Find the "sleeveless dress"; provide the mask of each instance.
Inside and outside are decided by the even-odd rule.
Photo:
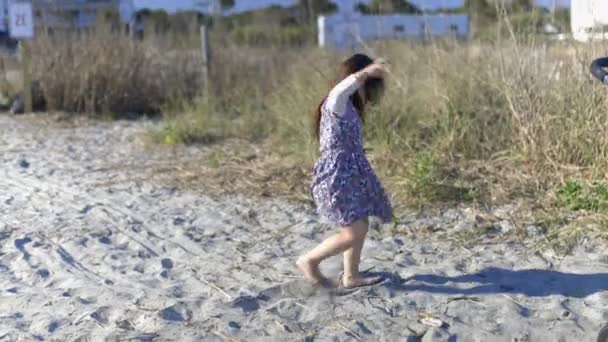
[[[314,166],[311,191],[318,213],[333,223],[342,226],[348,226],[361,219],[365,219],[372,216],[380,218],[385,223],[391,222],[393,213],[391,204],[378,178],[374,172],[364,152],[361,136],[361,121],[358,112],[350,100],[342,113],[331,112],[327,107],[327,100],[323,105],[320,126],[320,156]]]

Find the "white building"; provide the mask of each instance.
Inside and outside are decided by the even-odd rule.
[[[356,48],[360,44],[359,40],[367,41],[381,39],[405,39],[424,40],[432,38],[449,37],[460,39],[467,39],[469,34],[469,22],[468,15],[364,15],[353,12],[340,12],[333,15],[318,17],[318,37],[319,45],[323,47],[332,47],[340,50]]]
[[[608,0],[572,0],[571,7],[571,26],[572,34],[574,39],[580,41],[601,40],[608,39]]]
[[[95,23],[98,12],[105,10],[116,10],[120,12],[122,18],[126,20],[126,17],[123,15],[124,11],[129,9],[130,0],[30,0],[33,6],[34,14],[34,18],[36,26],[56,27],[86,27]],[[7,18],[9,14],[8,9],[11,3],[17,0],[0,0],[0,18]],[[7,27],[3,23],[7,20],[2,20],[3,24],[0,28],[0,32],[7,32]]]
[[[117,10],[123,22],[128,24],[135,19],[136,12],[143,9],[163,9],[170,13],[188,10],[209,14],[221,13],[219,0],[105,0],[30,0],[33,5],[36,26],[56,27],[70,27],[84,28],[95,24],[98,15],[105,10]],[[10,3],[18,0],[0,0],[0,18],[7,18]],[[0,35],[8,30],[4,21],[0,21]]]

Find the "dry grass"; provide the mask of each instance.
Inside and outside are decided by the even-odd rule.
[[[56,110],[79,113],[122,115],[131,113],[144,114],[158,113],[165,104],[178,98],[192,99],[200,92],[202,66],[199,49],[167,50],[145,42],[136,41],[125,35],[100,26],[90,33],[59,33],[52,35],[40,35],[32,42],[33,66],[33,79],[39,82],[49,110]]]

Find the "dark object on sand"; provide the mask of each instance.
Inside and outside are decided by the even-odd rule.
[[[597,342],[608,342],[608,323],[601,328],[597,338]]]
[[[603,83],[608,85],[608,78],[606,77],[608,74],[604,69],[604,68],[608,67],[608,57],[602,57],[604,58],[599,58],[595,60],[591,63],[590,70],[591,74],[597,79]]]
[[[15,99],[10,109],[11,114],[22,114],[24,111],[25,106],[24,103],[23,96],[22,98],[21,94],[18,94]]]
[[[30,164],[26,159],[21,159],[19,162],[19,166],[22,168],[26,169],[29,168]]]
[[[32,82],[31,89],[32,97],[32,101],[33,111],[42,111],[46,110],[46,103],[40,83],[36,81],[37,82]],[[15,98],[10,109],[11,114],[20,114],[24,113],[25,109],[25,101],[23,95],[20,93],[15,96]]]

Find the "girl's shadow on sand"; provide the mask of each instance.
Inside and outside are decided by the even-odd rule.
[[[420,291],[440,294],[457,295],[472,295],[505,293],[520,294],[532,297],[539,297],[553,295],[561,295],[571,297],[582,298],[598,292],[608,291],[608,273],[578,274],[536,269],[524,270],[512,270],[497,268],[487,268],[477,273],[452,277],[428,274],[424,275],[417,275],[404,279],[393,273],[385,272],[372,272],[387,279],[382,285],[394,291]]]

